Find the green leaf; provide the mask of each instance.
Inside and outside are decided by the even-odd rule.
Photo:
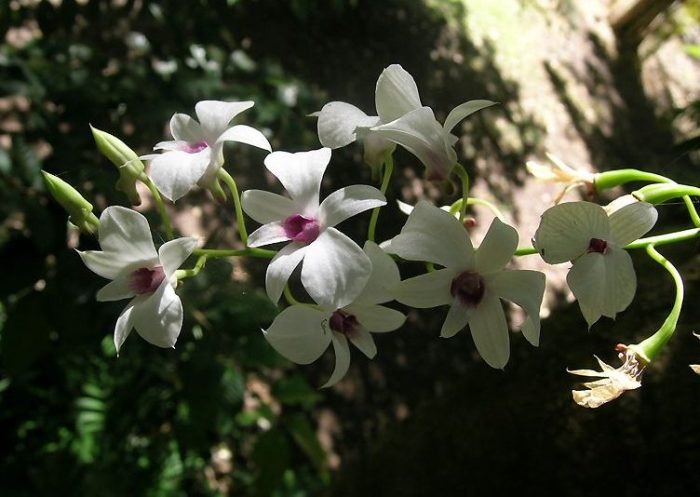
[[[317,390],[310,386],[308,382],[300,375],[295,375],[288,378],[283,378],[273,385],[272,392],[273,396],[279,400],[282,404],[296,405],[300,405],[306,408],[312,408],[322,397]]]
[[[324,474],[326,470],[326,465],[327,461],[325,452],[321,446],[317,436],[307,418],[302,414],[294,414],[286,420],[286,426],[295,442],[299,447],[307,456],[319,472]]]
[[[256,443],[252,454],[252,458],[258,468],[258,472],[255,482],[256,493],[261,496],[270,496],[279,486],[282,481],[285,472],[291,461],[289,444],[287,438],[283,432],[277,428],[273,428],[262,435]]]

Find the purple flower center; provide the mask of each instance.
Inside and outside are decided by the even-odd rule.
[[[360,325],[355,316],[342,310],[336,310],[331,316],[329,320],[329,325],[332,330],[347,336],[353,336],[358,330]]]
[[[188,143],[182,146],[179,150],[187,153],[192,154],[197,153],[208,147],[208,144],[204,141],[201,141],[193,143]]]
[[[165,278],[165,274],[162,266],[157,266],[153,268],[147,268],[145,267],[138,269],[131,273],[129,280],[129,287],[138,295],[153,293],[161,284]]]
[[[588,253],[594,252],[603,254],[607,253],[608,246],[607,241],[601,239],[593,238],[589,241]]]
[[[313,242],[318,237],[320,230],[319,223],[314,219],[307,218],[298,214],[294,214],[283,221],[283,228],[286,236],[296,242],[309,243]]]
[[[456,277],[452,281],[450,288],[451,296],[459,298],[463,305],[472,308],[477,306],[482,300],[485,290],[485,286],[483,278],[481,275],[472,271],[466,271],[461,273]]]

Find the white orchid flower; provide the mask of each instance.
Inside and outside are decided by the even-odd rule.
[[[393,331],[402,326],[406,317],[400,312],[378,304],[392,300],[390,289],[400,281],[399,271],[391,257],[386,254],[373,242],[367,240],[364,250],[372,265],[371,275],[361,294],[351,302],[341,308],[322,306],[318,308],[306,305],[293,305],[282,311],[264,333],[267,340],[280,354],[299,364],[308,364],[318,359],[332,342],[336,360],[334,372],[323,387],[330,387],[344,377],[350,365],[350,351],[348,340],[370,359],[376,355],[377,349],[371,334]]]
[[[331,156],[331,149],[324,148],[319,150],[297,153],[275,152],[267,156],[264,163],[268,170],[279,179],[291,198],[260,190],[245,191],[241,197],[243,210],[252,218],[263,225],[248,237],[248,246],[257,247],[287,241],[291,242],[279,251],[268,267],[266,275],[266,291],[271,300],[277,303],[292,272],[303,261],[301,280],[309,295],[322,306],[335,309],[343,307],[354,300],[364,287],[371,273],[371,262],[356,243],[333,226],[357,214],[386,204],[385,198],[377,188],[364,185],[352,185],[336,191],[319,203],[320,183]]]
[[[342,102],[329,102],[318,113],[318,132],[321,143],[329,148],[339,148],[361,138],[365,147],[365,161],[373,167],[380,165],[384,154],[393,151],[394,144],[401,145],[421,160],[427,169],[427,179],[441,180],[446,178],[457,160],[454,144],[459,139],[450,132],[460,121],[478,111],[495,103],[487,100],[475,100],[461,104],[450,112],[443,126],[438,123],[431,108],[422,105],[416,84],[412,76],[396,63],[384,69],[376,84],[375,103],[378,116],[369,116],[353,105]]]
[[[113,301],[132,298],[120,315],[115,326],[114,342],[118,352],[133,328],[148,342],[160,347],[173,347],[181,330],[183,318],[182,302],[174,289],[177,282],[174,277],[175,272],[194,250],[197,242],[192,238],[180,238],[164,243],[156,253],[150,229],[145,217],[136,211],[119,206],[105,208],[101,216],[98,234],[101,251],[84,251],[78,253],[88,268],[100,276],[113,280],[97,292],[97,301]]]
[[[563,184],[565,188],[554,198],[554,203],[558,204],[569,191],[582,185],[592,191],[595,183],[595,174],[581,169],[576,169],[567,165],[564,161],[553,154],[547,152],[546,154],[552,164],[543,164],[533,161],[527,161],[526,166],[528,172],[541,181],[549,183],[556,183]]]
[[[194,108],[199,122],[185,114],[175,113],[170,120],[170,130],[174,140],[161,142],[154,147],[155,150],[165,150],[162,154],[147,155],[141,158],[150,160],[150,176],[159,191],[170,200],[176,201],[198,184],[205,187],[215,178],[217,171],[223,166],[223,146],[226,141],[245,143],[270,152],[272,147],[261,132],[249,126],[243,125],[229,126],[230,121],[238,114],[250,108],[255,104],[251,101],[237,102],[209,101],[199,101]]]
[[[601,316],[614,317],[629,306],[636,291],[636,277],[631,258],[623,247],[647,233],[654,225],[657,219],[657,212],[651,204],[636,201],[608,214],[604,208],[596,204],[581,201],[558,204],[544,212],[533,242],[545,262],[555,264],[572,261],[573,265],[567,276],[567,283],[578,301],[582,313],[590,328]]]
[[[468,324],[476,347],[483,359],[493,368],[503,368],[508,362],[510,350],[508,328],[500,299],[508,300],[522,307],[528,316],[521,329],[526,339],[535,346],[539,345],[540,322],[539,313],[544,291],[545,277],[541,272],[525,270],[508,270],[504,268],[517,249],[518,236],[516,230],[496,218],[492,223],[480,247],[475,251],[464,226],[450,214],[422,200],[414,208],[400,234],[393,238],[385,250],[408,260],[433,262],[444,268],[402,281],[394,290],[394,296],[400,302],[416,308],[427,308],[451,305],[441,330],[441,337],[452,337]]]

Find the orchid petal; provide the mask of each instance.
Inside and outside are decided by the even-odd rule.
[[[486,108],[496,104],[496,102],[485,100],[472,100],[459,105],[450,112],[445,120],[443,128],[448,132],[451,132],[456,125],[461,121],[472,114]]]
[[[122,253],[128,251],[134,261],[150,260],[157,257],[151,231],[146,218],[138,212],[121,206],[110,206],[104,210],[100,218],[100,224],[98,232],[98,236],[101,248],[106,252]]]
[[[294,270],[299,264],[306,254],[308,247],[295,243],[290,243],[281,249],[274,257],[268,266],[266,274],[266,292],[271,301],[276,304],[283,292],[289,278]]]
[[[641,237],[653,228],[658,218],[658,214],[654,206],[645,202],[635,202],[613,212],[609,217],[612,240],[621,248]]]
[[[473,312],[473,309],[471,309],[461,303],[459,298],[455,297],[450,307],[441,329],[440,336],[444,338],[449,338],[453,336],[463,329],[466,326],[470,316]]]
[[[328,228],[320,234],[318,238],[308,246],[301,274],[301,281],[309,295],[321,306],[335,309],[344,307],[354,301],[364,288],[369,278],[372,268],[370,260],[355,242],[334,228]]]
[[[253,248],[291,240],[290,237],[287,235],[281,222],[271,222],[263,225],[248,236],[248,246]]]
[[[257,222],[263,224],[284,220],[295,213],[295,207],[292,200],[277,194],[260,190],[248,190],[242,193],[241,200],[242,208],[247,215]]]
[[[274,152],[265,157],[264,164],[271,173],[276,176],[301,210],[300,215],[309,214],[313,216],[319,204],[319,194],[321,181],[331,156],[331,151],[328,147],[307,152],[290,153],[284,152]]]
[[[509,336],[505,315],[499,297],[487,291],[479,304],[471,313],[468,322],[475,345],[479,353],[486,363],[492,367],[500,369],[504,368],[508,361],[510,353]]]
[[[195,106],[195,111],[205,136],[207,143],[213,144],[218,138],[229,126],[230,121],[238,114],[250,108],[255,104],[251,101],[235,102],[228,102],[207,100],[198,102]]]
[[[396,330],[404,324],[406,317],[403,313],[390,308],[378,305],[369,305],[353,304],[346,308],[349,313],[353,315],[364,329],[373,332],[388,332]]]
[[[386,204],[386,200],[383,194],[377,189],[373,187],[365,185],[352,185],[337,190],[326,197],[319,207],[319,220],[322,225],[326,227],[334,226],[347,219],[357,214]]]
[[[179,142],[192,143],[196,143],[204,140],[205,138],[202,128],[198,122],[188,115],[181,113],[175,113],[170,120],[170,131],[173,138]]]
[[[539,315],[545,287],[545,275],[539,271],[521,270],[506,270],[490,275],[487,279],[486,285],[493,294],[518,305],[526,312],[528,317],[521,330],[526,339],[534,346],[539,346],[540,324],[540,319]]]
[[[363,249],[369,258],[372,264],[372,271],[369,279],[364,289],[356,301],[371,304],[377,304],[390,301],[394,298],[391,291],[400,281],[400,274],[397,266],[393,259],[386,253],[375,243],[367,240]]]
[[[365,329],[360,327],[351,334],[348,335],[348,340],[370,359],[374,358],[376,356],[377,350],[374,340],[370,333]]]
[[[331,338],[335,355],[335,367],[330,379],[320,388],[326,388],[334,385],[345,376],[349,368],[350,362],[350,350],[345,336],[333,330]]]
[[[328,147],[332,149],[340,148],[349,144],[356,140],[357,136],[355,131],[358,126],[369,127],[376,125],[380,119],[376,116],[369,116],[358,108],[350,104],[343,102],[335,101],[325,104],[318,114],[317,128],[320,142],[324,147]]]
[[[361,130],[358,129],[358,135],[361,135],[361,138],[364,150],[363,157],[365,163],[373,168],[378,168],[385,162],[387,154],[391,154],[395,151],[396,144],[383,138],[370,130],[362,135]]]
[[[267,138],[261,132],[256,129],[246,125],[237,125],[228,129],[221,134],[216,141],[219,143],[226,141],[230,141],[244,143],[271,152],[271,146]]]
[[[196,153],[189,153],[182,151],[169,151],[155,157],[150,163],[150,176],[157,188],[165,197],[174,202],[183,196],[194,187],[207,170],[212,158],[212,150],[209,146]]]
[[[140,267],[149,266],[157,260],[157,256],[151,259],[137,260],[133,260],[133,255],[126,249],[122,252],[113,252],[90,250],[92,251],[77,251],[83,263],[93,272],[104,278],[115,279],[128,273]]]
[[[411,111],[421,107],[421,103],[416,83],[411,75],[398,64],[393,64],[383,70],[377,81],[375,93],[375,103],[378,114],[383,122],[387,122],[392,121],[406,114]]]
[[[457,274],[456,270],[447,268],[431,272],[404,280],[395,287],[393,292],[396,300],[411,307],[420,308],[430,308],[448,304],[452,302],[453,298],[450,292],[450,288],[452,281]]]
[[[475,254],[475,267],[477,272],[484,275],[500,270],[510,261],[517,248],[518,240],[518,233],[513,227],[502,222],[498,218],[494,218],[486,235]]]
[[[99,302],[115,301],[124,299],[134,297],[135,293],[131,287],[130,282],[130,274],[125,274],[125,275],[118,277],[100,289],[96,295],[96,300]]]
[[[188,237],[174,239],[167,242],[159,248],[159,258],[167,281],[174,273],[191,254],[196,247],[197,242],[194,238]]]
[[[150,343],[160,347],[173,347],[176,342],[181,330],[183,319],[183,310],[181,300],[167,280],[160,285],[158,289],[145,299],[135,303],[132,313],[133,324],[140,336]]]
[[[319,358],[327,348],[331,340],[329,331],[323,323],[329,318],[329,313],[306,306],[294,305],[285,309],[277,315],[269,328],[263,331],[265,338],[276,351],[288,359],[298,364],[309,364]]]
[[[124,342],[129,335],[133,327],[133,318],[132,316],[135,303],[139,301],[139,296],[128,303],[126,307],[124,308],[116,322],[114,334],[114,343],[117,354],[118,354]]]
[[[548,209],[542,216],[540,224],[533,241],[544,261],[550,264],[556,264],[573,260],[586,252],[593,238],[604,240],[610,240],[610,224],[604,209],[598,205],[588,202],[579,201],[559,204]]]

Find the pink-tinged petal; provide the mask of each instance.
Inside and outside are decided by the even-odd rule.
[[[513,227],[502,222],[495,217],[484,239],[475,254],[476,258],[475,267],[477,272],[484,275],[501,270],[511,259],[517,248],[518,240],[518,233]]]
[[[218,138],[217,142],[232,141],[247,144],[271,152],[271,146],[264,134],[252,127],[244,125],[238,125],[230,128],[223,132]]]
[[[394,299],[392,291],[395,286],[399,284],[400,280],[400,274],[397,266],[393,259],[386,253],[375,243],[371,241],[366,241],[363,249],[369,258],[372,264],[372,271],[369,279],[364,289],[356,301],[369,304],[377,304],[387,302]]]
[[[135,297],[135,293],[130,284],[130,274],[126,274],[118,277],[100,289],[96,295],[96,300],[99,302],[114,301]]]
[[[487,277],[486,284],[490,292],[499,297],[514,303],[521,307],[527,314],[528,318],[523,325],[521,330],[526,339],[534,346],[539,346],[540,326],[540,319],[539,315],[545,287],[545,275],[539,271],[521,270],[505,270],[493,274]]]
[[[241,202],[244,212],[254,220],[259,223],[264,224],[278,221],[282,221],[295,213],[295,206],[292,200],[286,197],[266,191],[258,190],[246,190],[241,197]]]
[[[509,336],[505,315],[499,298],[492,293],[486,292],[480,304],[474,309],[469,317],[468,322],[475,345],[479,353],[486,363],[494,368],[503,369],[508,362],[510,353]]]
[[[319,305],[329,308],[336,309],[341,308],[353,302],[362,291],[368,281],[372,268],[370,260],[355,242],[334,228],[328,228],[320,234],[318,238],[308,246],[302,269],[301,280],[304,287],[309,294]]]
[[[263,331],[265,338],[276,351],[288,359],[298,364],[309,364],[319,358],[327,348],[331,340],[331,332],[326,323],[330,313],[299,304],[288,307],[278,314],[269,328]]]
[[[601,206],[588,202],[579,201],[559,204],[550,208],[542,215],[540,223],[533,240],[534,244],[544,261],[550,264],[555,264],[570,261],[586,253],[590,243],[591,239],[610,240],[610,225],[607,214]]]
[[[209,146],[196,153],[189,153],[182,151],[172,151],[166,152],[154,158],[150,163],[150,176],[157,188],[165,197],[174,202],[183,196],[194,187],[207,170],[212,159],[212,150]]]
[[[186,237],[169,241],[162,245],[159,250],[159,259],[164,271],[166,280],[169,280],[173,274],[192,253],[196,247],[197,243],[194,238]]]
[[[138,297],[128,303],[126,307],[124,308],[116,322],[114,334],[114,344],[118,355],[121,347],[133,328],[133,319],[132,315],[135,303],[142,300]]]
[[[377,111],[382,121],[386,123],[394,120],[412,111],[421,107],[421,103],[416,83],[411,75],[398,64],[393,64],[386,68],[381,74],[377,81],[375,93],[375,103]]]
[[[115,279],[143,266],[149,266],[157,261],[157,256],[151,259],[139,260],[134,260],[132,255],[127,250],[123,252],[89,251],[77,251],[85,265],[93,272],[104,278]]]
[[[145,299],[135,302],[132,314],[133,325],[140,336],[150,343],[159,347],[173,347],[176,342],[181,330],[183,319],[183,310],[181,301],[170,284],[165,280],[156,291]]]
[[[463,329],[467,324],[469,317],[473,310],[462,304],[459,298],[454,298],[450,307],[448,313],[441,329],[440,337],[449,338],[453,336]]]
[[[613,212],[609,217],[612,239],[619,247],[623,247],[641,237],[653,228],[658,218],[658,214],[654,206],[645,202],[635,202]]]
[[[406,316],[400,312],[390,308],[378,305],[372,305],[354,304],[346,307],[347,312],[354,316],[362,327],[370,332],[377,333],[394,331],[402,326],[406,320]]]
[[[271,261],[267,268],[266,277],[266,292],[271,301],[276,304],[283,292],[289,278],[294,270],[299,264],[306,254],[308,247],[295,243],[290,243],[279,251]]]
[[[274,222],[265,224],[249,235],[248,240],[248,246],[253,248],[272,244],[287,241],[291,239],[285,231],[281,222]]]
[[[334,385],[345,376],[349,368],[350,362],[350,349],[346,337],[339,333],[333,331],[331,337],[335,355],[335,368],[330,378],[321,388],[327,388]]]
[[[353,345],[354,345],[366,356],[370,359],[374,358],[376,356],[377,350],[375,342],[371,335],[366,329],[360,327],[347,337]]]
[[[419,276],[404,280],[394,287],[393,293],[397,301],[408,306],[418,308],[430,308],[448,304],[452,302],[453,298],[450,291],[452,281],[458,272],[453,269],[448,268],[430,272]]]
[[[204,132],[198,122],[188,115],[180,113],[175,113],[170,120],[170,131],[172,136],[175,140],[190,143],[194,143],[205,140]]]
[[[195,111],[203,132],[205,139],[208,143],[213,144],[218,138],[229,126],[230,121],[238,114],[254,106],[253,101],[234,102],[214,101],[210,100],[208,101],[200,101],[195,106]]]
[[[403,147],[414,155],[423,163],[427,170],[427,177],[431,180],[443,180],[448,176],[457,160],[456,153],[449,141],[449,136],[435,118],[432,110],[428,107],[422,107],[386,124],[372,128],[371,131],[386,139]]]
[[[473,100],[464,103],[454,108],[448,115],[444,123],[444,128],[447,132],[451,132],[456,125],[461,121],[472,114],[486,108],[496,104],[496,102],[485,100]]]
[[[464,269],[470,269],[474,267],[474,250],[466,230],[462,224],[450,214],[424,201],[420,201],[412,211],[400,234],[391,241],[390,247],[386,248],[387,252],[396,254],[407,260],[428,261],[448,267]]]
[[[280,152],[273,152],[266,157],[264,163],[268,170],[277,177],[301,211],[299,214],[315,216],[319,205],[319,194],[321,181],[331,156],[331,151],[328,147],[318,150],[294,153]]]
[[[339,189],[332,193],[320,204],[319,211],[319,219],[321,224],[326,227],[334,226],[347,219],[357,214],[386,204],[386,200],[383,194],[377,189],[373,187],[365,185],[353,185]]]
[[[356,140],[356,129],[358,126],[369,127],[376,125],[379,118],[376,116],[367,116],[363,111],[352,105],[344,102],[334,101],[326,104],[317,114],[318,120],[317,125],[319,140],[324,147],[328,147],[332,149],[343,147]]]

